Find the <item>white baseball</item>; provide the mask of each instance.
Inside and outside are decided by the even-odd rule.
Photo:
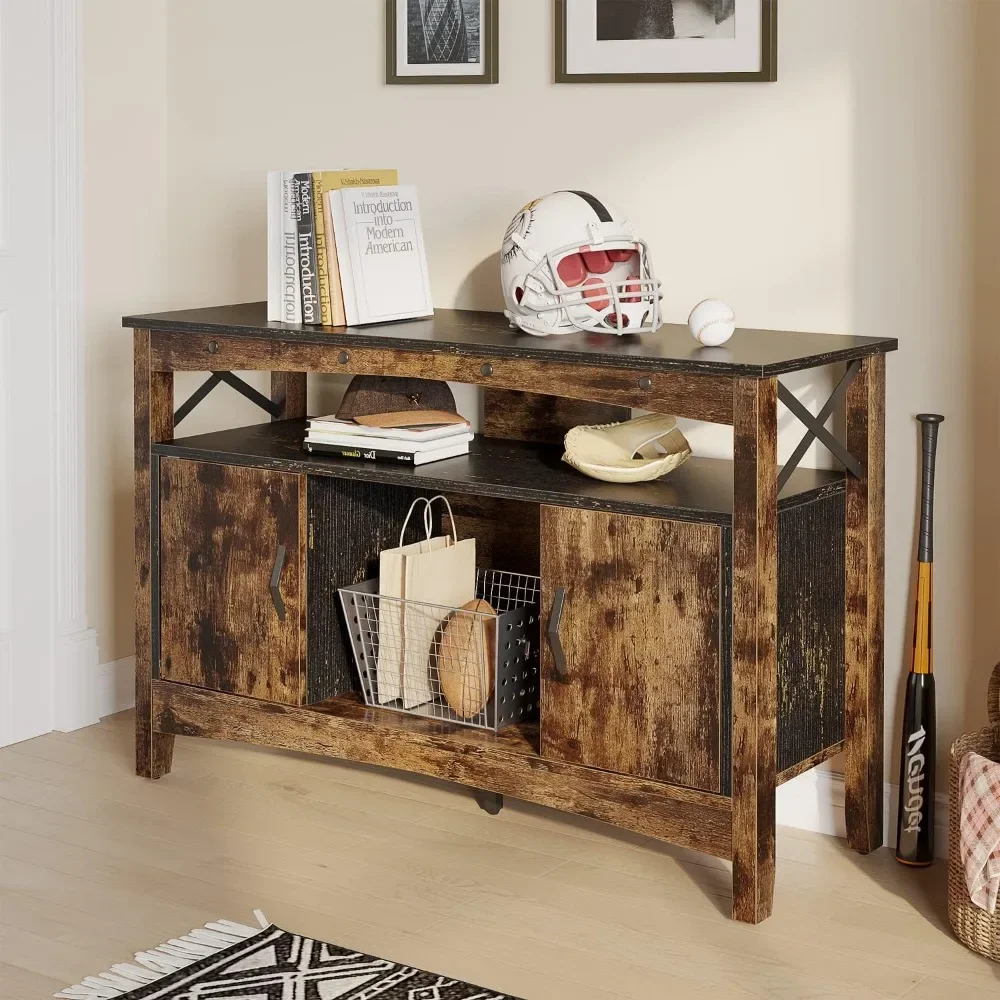
[[[701,302],[691,312],[688,323],[692,334],[696,340],[704,346],[717,347],[727,342],[735,331],[735,313],[727,304],[719,300],[709,299]]]

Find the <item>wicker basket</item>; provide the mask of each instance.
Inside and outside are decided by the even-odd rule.
[[[963,756],[972,751],[994,761],[1000,761],[1000,664],[996,665],[991,677],[988,695],[988,709],[991,726],[976,733],[963,735],[951,746],[949,791],[950,797],[948,894],[948,908],[951,925],[958,939],[972,950],[1000,963],[1000,907],[993,916],[973,904],[969,898],[960,848],[960,804],[959,771]]]

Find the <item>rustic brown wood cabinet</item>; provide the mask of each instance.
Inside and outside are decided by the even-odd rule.
[[[431,320],[360,330],[328,330],[266,323],[263,303],[126,318],[135,333],[137,772],[156,779],[170,771],[175,735],[241,740],[409,770],[578,813],[734,861],[734,917],[756,923],[772,910],[775,786],[843,750],[849,842],[863,853],[882,844],[882,701],[884,369],[893,340],[742,330],[725,349],[701,350],[684,329],[670,326],[654,337],[515,337],[494,314],[441,311]],[[441,491],[451,497],[462,532],[476,536],[482,565],[541,575],[541,719],[496,734],[367,707],[360,698],[335,599],[337,588],[375,576],[378,552],[392,543],[412,497]],[[483,432],[469,456],[414,468],[307,456],[301,449],[307,372],[428,376],[485,386]],[[634,486],[590,481],[560,462],[560,437],[572,424],[625,418],[631,406],[734,426],[733,461],[694,459],[666,480]],[[223,382],[249,396],[272,415],[269,424],[174,440],[174,426],[211,390]],[[783,373],[826,365],[848,366],[831,400],[815,419],[777,381]],[[809,428],[786,468],[777,466],[778,398]],[[794,468],[813,436],[842,459],[846,474]],[[173,372],[210,371],[204,388],[174,413]],[[256,393],[231,374],[235,370],[271,371],[271,397]],[[844,444],[822,426],[842,399],[847,414]]]

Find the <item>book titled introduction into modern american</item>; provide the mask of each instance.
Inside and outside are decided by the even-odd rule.
[[[327,192],[328,215],[332,218],[347,322],[350,326],[429,316],[433,314],[430,284],[416,188],[411,185],[358,189]]]

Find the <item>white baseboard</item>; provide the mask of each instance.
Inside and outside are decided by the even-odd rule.
[[[844,780],[842,774],[825,768],[816,768],[780,786],[777,792],[776,814],[777,824],[844,838],[846,833]],[[935,856],[945,858],[948,850],[948,815],[949,802],[947,794],[936,794],[935,799]],[[895,819],[898,800],[898,786],[887,782],[884,793],[884,841],[887,846],[895,848]]]
[[[12,688],[12,660],[10,646],[10,637],[6,632],[0,631],[0,747],[7,745],[11,742],[13,729],[13,699],[11,694]]]
[[[98,669],[96,688],[98,693],[98,715],[102,718],[134,707],[135,665],[135,657],[131,656],[119,660],[103,664]]]
[[[55,644],[55,658],[52,725],[59,731],[68,732],[95,724],[100,718],[95,678],[98,671],[98,649],[96,632],[90,628],[57,636]]]

